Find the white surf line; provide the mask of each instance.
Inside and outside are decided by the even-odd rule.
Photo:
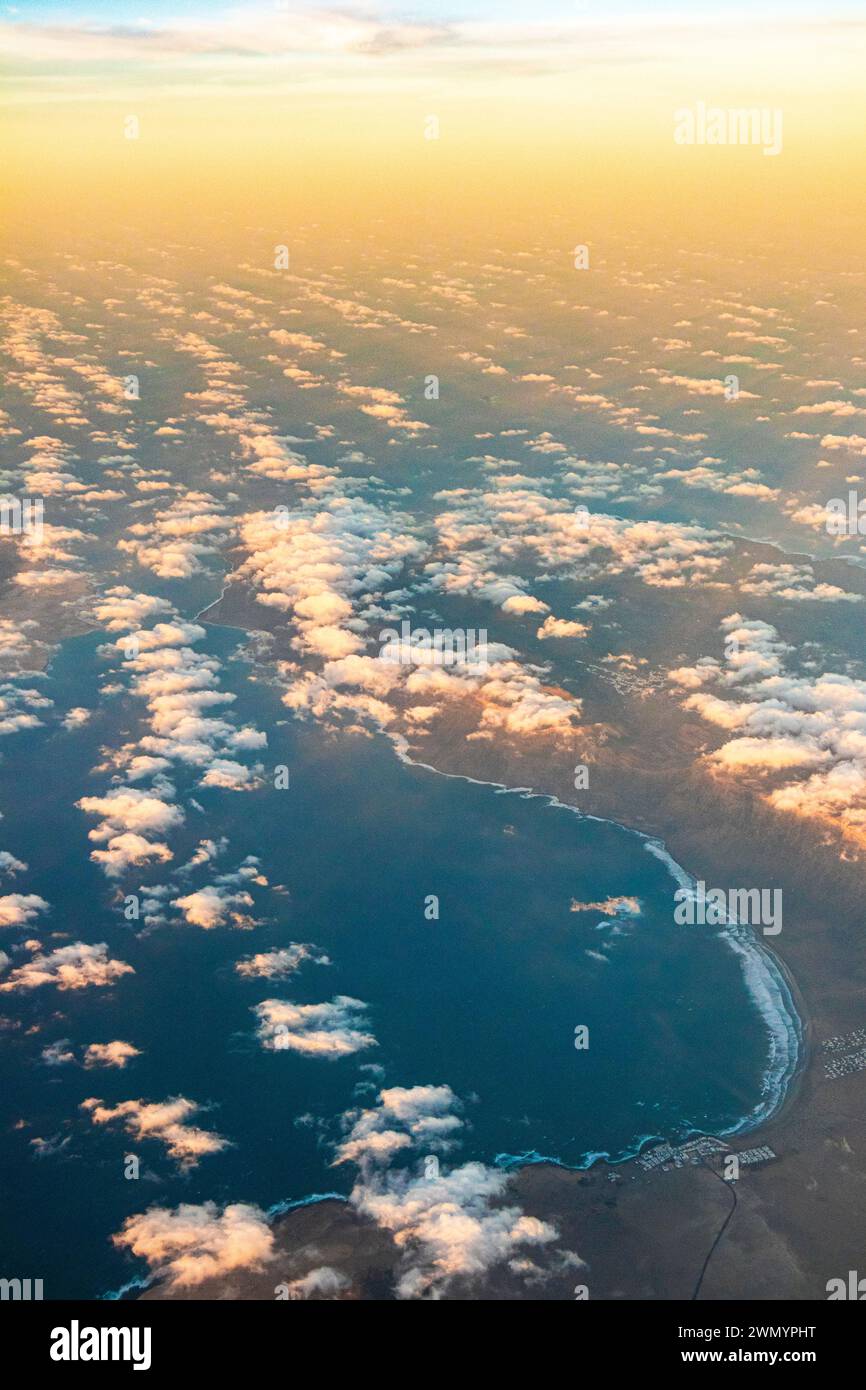
[[[783,1105],[791,1082],[799,1070],[803,1041],[803,1027],[780,962],[758,939],[749,926],[727,919],[722,937],[740,959],[747,991],[767,1027],[770,1040],[770,1054],[762,1085],[763,1101],[733,1126],[719,1134],[745,1133],[767,1122]],[[518,794],[524,799],[542,799],[585,820],[612,826],[639,839],[646,850],[663,863],[677,884],[691,894],[696,891],[696,879],[674,860],[661,840],[615,820],[586,813],[551,794],[524,787],[510,788],[505,784],[445,771],[411,757],[407,740],[401,735],[389,735],[388,739],[402,763],[449,778],[493,788],[497,794]]]

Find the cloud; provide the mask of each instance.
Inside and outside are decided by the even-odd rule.
[[[798,407],[793,411],[793,415],[816,414],[828,414],[835,417],[866,416],[866,408],[857,406],[850,402],[839,400],[831,400]]]
[[[150,1103],[140,1100],[128,1100],[113,1106],[106,1106],[101,1100],[91,1097],[81,1102],[81,1106],[89,1115],[95,1125],[105,1125],[118,1121],[134,1140],[154,1139],[164,1144],[170,1157],[176,1160],[183,1169],[188,1170],[196,1166],[202,1157],[224,1150],[229,1142],[220,1135],[199,1128],[188,1123],[203,1107],[179,1095],[159,1103]]]
[[[182,913],[187,923],[207,930],[226,925],[247,930],[256,925],[255,919],[243,909],[254,906],[254,900],[248,888],[253,885],[267,888],[268,880],[261,870],[259,858],[248,855],[237,868],[219,875],[213,883],[183,896],[173,899],[171,905]],[[204,854],[200,853],[209,842],[203,842],[193,859],[181,872],[189,872],[195,865],[209,862],[217,848],[212,842]]]
[[[11,877],[21,872],[25,872],[29,866],[26,863],[18,859],[8,851],[0,851],[0,873],[5,873]]]
[[[260,767],[251,768],[233,759],[215,757],[200,780],[203,787],[217,787],[225,790],[240,791],[251,790],[260,785],[259,779]]]
[[[694,395],[724,398],[726,394],[727,388],[723,380],[719,380],[693,377],[668,373],[655,369],[646,369],[647,374],[655,376],[660,384],[677,386]],[[760,399],[753,393],[740,389],[737,398],[754,399]]]
[[[132,1058],[141,1055],[140,1050],[129,1043],[121,1040],[113,1040],[107,1043],[92,1043],[86,1047],[84,1055],[84,1066],[89,1069],[99,1067],[105,1067],[123,1069]]]
[[[241,524],[241,540],[249,555],[233,578],[252,582],[259,603],[281,610],[295,624],[294,646],[332,661],[363,649],[356,623],[349,627],[359,600],[378,599],[407,561],[419,558],[425,552],[424,544],[401,528],[400,517],[390,516],[374,505],[357,499],[339,497],[329,500],[324,508],[273,513],[261,512],[246,515]]]
[[[27,656],[30,648],[30,638],[26,629],[36,627],[35,623],[16,624],[12,619],[0,618],[0,656],[6,665],[11,662],[22,663]]]
[[[185,823],[185,812],[174,802],[175,788],[164,775],[174,761],[198,769],[202,786],[245,792],[260,785],[261,764],[240,762],[245,753],[267,746],[266,734],[250,726],[239,726],[224,714],[236,697],[218,688],[219,660],[195,651],[192,646],[206,637],[205,627],[178,617],[170,604],[151,605],[146,597],[122,587],[109,590],[109,600],[97,606],[103,619],[120,638],[102,653],[120,655],[124,669],[131,673],[132,694],[146,704],[148,724],[142,738],[108,754],[101,770],[123,768],[130,783],[153,779],[150,791],[134,786],[115,787],[101,796],[85,796],[77,803],[81,810],[101,817],[101,824],[89,833],[91,839],[108,847],[94,850],[90,856],[111,877],[120,877],[134,866],[169,862],[174,855],[165,837]],[[138,627],[142,615],[161,618],[151,628]],[[191,904],[195,912],[205,904]]]
[[[0,737],[11,735],[24,730],[42,727],[43,721],[34,711],[44,711],[52,708],[53,702],[35,688],[18,686],[11,683],[0,684]]]
[[[257,1206],[239,1203],[229,1204],[221,1211],[213,1201],[201,1205],[183,1204],[174,1209],[155,1207],[126,1219],[120,1232],[112,1237],[114,1244],[147,1261],[153,1275],[166,1280],[169,1288],[191,1288],[209,1279],[241,1269],[261,1270],[273,1257],[273,1235],[264,1212]]]
[[[404,407],[405,403],[399,393],[386,388],[355,385],[340,382],[337,387],[345,396],[361,399],[360,410],[366,414],[380,420],[391,429],[403,431],[410,436],[414,436],[430,428],[426,423],[410,419]]]
[[[166,862],[172,858],[171,849],[162,841],[148,839],[148,835],[159,835],[176,828],[184,822],[184,813],[179,807],[154,794],[133,788],[117,788],[102,796],[85,796],[75,804],[85,812],[102,817],[102,824],[89,832],[89,838],[98,843],[107,843],[107,848],[93,851],[90,857],[111,877],[120,877],[132,867],[153,861]]]
[[[0,928],[5,927],[24,925],[34,920],[40,912],[49,911],[49,904],[38,895],[14,893],[0,897]]]
[[[754,500],[773,501],[779,497],[779,490],[770,487],[760,481],[761,475],[757,469],[751,468],[725,472],[718,471],[717,466],[722,460],[704,460],[700,464],[687,468],[669,468],[652,475],[656,481],[663,482],[674,480],[690,488],[704,489],[722,495],[750,498]]]
[[[0,987],[2,992],[27,991],[54,983],[61,991],[82,989],[88,987],[107,987],[124,975],[134,973],[133,968],[125,962],[109,958],[107,945],[103,943],[92,945],[79,942],[59,948],[48,954],[39,953],[25,964],[14,969]]]
[[[111,632],[130,632],[141,626],[144,620],[159,614],[171,612],[171,603],[152,594],[136,594],[124,584],[117,584],[114,588],[106,589],[106,593],[93,610],[101,624]]]
[[[410,729],[420,707],[425,723],[441,711],[431,701],[471,700],[477,708],[477,726],[468,739],[491,739],[498,731],[515,737],[548,736],[560,738],[572,737],[579,723],[581,700],[544,685],[541,666],[525,667],[515,660],[495,660],[499,653],[511,654],[511,649],[500,644],[478,644],[471,653],[451,653],[446,665],[437,664],[441,656],[437,649],[399,642],[388,644],[379,657],[353,656],[325,663],[320,676],[307,671],[291,681],[282,701],[294,711],[309,711],[320,719],[349,712],[385,728],[393,724],[401,710]],[[368,694],[343,694],[347,687],[402,699],[423,697],[427,703],[421,707],[387,703]]]
[[[855,433],[848,436],[829,434],[824,435],[820,440],[821,448],[829,450],[848,450],[866,457],[866,437]]]
[[[521,615],[528,613],[538,613],[547,612],[549,606],[539,599],[525,594],[514,594],[505,599],[501,605],[503,612]]]
[[[163,863],[170,861],[173,856],[169,846],[163,842],[151,841],[139,834],[130,832],[110,836],[106,850],[94,850],[90,856],[93,861],[101,865],[108,877],[121,877],[133,867],[145,865],[152,862]]]
[[[304,1276],[296,1279],[285,1285],[286,1296],[291,1300],[306,1300],[312,1298],[337,1299],[351,1287],[351,1282],[347,1276],[330,1266],[319,1266]]]
[[[507,1174],[473,1161],[431,1180],[401,1171],[383,1172],[353,1189],[351,1201],[359,1212],[390,1232],[397,1244],[406,1252],[396,1289],[399,1299],[440,1298],[456,1280],[476,1280],[498,1264],[512,1259],[517,1251],[553,1244],[559,1236],[554,1225],[525,1214],[515,1205],[501,1205],[507,1187]]]
[[[254,925],[252,919],[240,909],[252,906],[254,900],[247,891],[235,892],[213,884],[173,900],[172,905],[182,912],[187,923],[207,930],[227,925],[244,928]]]
[[[590,630],[589,625],[582,622],[558,618],[550,615],[538,629],[536,635],[541,640],[553,638],[581,638],[587,635]]]
[[[599,912],[606,916],[617,917],[625,916],[630,917],[639,916],[641,912],[640,900],[633,896],[616,896],[600,901],[583,902],[576,900],[572,900],[570,908],[571,912]]]
[[[366,1003],[341,994],[328,1003],[297,1005],[285,1000],[269,999],[254,1006],[253,1011],[259,1020],[258,1035],[264,1047],[269,1050],[294,1052],[304,1056],[335,1060],[377,1045],[375,1037],[367,1031]]]
[[[742,593],[792,602],[862,602],[862,595],[846,591],[836,585],[816,582],[814,571],[810,565],[786,563],[774,564],[760,563],[752,566],[749,573],[739,586]]]
[[[139,564],[163,579],[187,579],[203,570],[202,559],[215,555],[232,524],[229,518],[222,515],[215,500],[205,493],[190,493],[174,501],[168,509],[158,512],[151,521],[135,523],[128,528],[129,538],[118,541],[118,549],[133,556]]]
[[[417,728],[434,716],[431,694],[440,699],[471,696],[480,706],[476,738],[492,738],[498,729],[516,736],[539,734],[572,736],[580,710],[579,701],[543,686],[539,668],[525,669],[517,662],[495,661],[515,654],[502,644],[487,644],[486,650],[448,664],[448,674],[435,669],[424,679],[410,667],[426,663],[420,648],[412,645],[405,662],[363,654],[370,613],[381,615],[390,589],[406,565],[415,567],[429,554],[427,543],[409,533],[407,518],[355,497],[339,496],[277,513],[256,512],[243,518],[240,534],[248,555],[232,578],[236,582],[252,584],[259,602],[284,612],[294,627],[293,645],[309,660],[323,662],[320,674],[305,670],[293,675],[283,701],[295,711],[308,711],[320,719],[347,715],[359,721],[349,727],[362,728],[367,720],[385,729],[399,719],[402,695],[425,696],[422,721],[407,713],[406,728]],[[517,578],[471,568],[462,582],[449,561],[428,563],[425,587],[442,587],[448,592],[473,588],[509,613],[546,611],[547,605],[526,594]],[[437,660],[431,651],[425,659],[434,668]]]
[[[31,590],[52,588],[62,586],[68,586],[81,577],[74,571],[68,569],[64,570],[20,571],[13,576],[13,583]]]
[[[505,487],[495,491],[464,490],[436,519],[440,542],[449,558],[429,566],[433,585],[450,592],[483,594],[495,566],[528,557],[552,574],[580,579],[604,572],[609,576],[632,571],[649,587],[676,588],[715,581],[731,541],[699,526],[656,521],[631,521],[581,506],[575,510],[533,488]]]
[[[198,867],[211,862],[220,856],[228,846],[228,840],[222,836],[218,842],[211,839],[205,839],[200,842],[187,864],[180,869],[179,873],[187,873]]]
[[[91,717],[91,711],[83,707],[74,707],[69,710],[64,717],[62,722],[64,727],[68,730],[73,730],[81,727],[88,723]]]
[[[289,943],[288,946],[257,954],[239,961],[235,965],[235,970],[239,975],[249,978],[286,978],[297,973],[303,963],[308,960],[320,965],[327,965],[331,963],[327,955],[320,953],[318,947],[308,943]]]
[[[425,1163],[422,1174],[392,1164],[394,1159],[403,1159],[419,1149],[429,1157],[452,1148],[464,1124],[457,1098],[446,1084],[382,1089],[376,1107],[348,1112],[343,1118],[347,1136],[336,1149],[335,1163],[356,1162],[361,1170],[349,1200],[357,1211],[390,1233],[400,1251],[397,1297],[439,1299],[456,1284],[470,1286],[498,1264],[511,1262],[528,1248],[547,1248],[558,1241],[558,1231],[549,1223],[527,1215],[517,1205],[505,1203],[509,1178],[506,1172],[474,1161],[442,1173],[438,1159]],[[546,1276],[530,1261],[533,1277]]]
[[[753,781],[764,798],[775,810],[831,825],[860,844],[866,844],[866,682],[828,671],[818,676],[788,672],[784,663],[791,651],[771,625],[734,614],[721,621],[726,640],[725,661],[672,672],[677,685],[694,692],[684,696],[683,704],[708,722],[735,735],[706,756],[707,764],[719,773]]]
[[[298,3],[275,6],[256,5],[163,21],[102,24],[90,19],[38,24],[14,19],[2,25],[11,56],[57,62],[79,62],[86,56],[92,61],[141,61],[149,63],[187,61],[197,56],[230,58],[235,61],[294,57],[299,53],[390,53],[439,41],[450,32],[450,26],[423,21],[383,21],[373,16],[334,9],[323,14]]]
[[[238,728],[227,718],[214,714],[219,706],[231,706],[235,696],[218,689],[219,661],[193,650],[192,644],[206,637],[206,630],[199,624],[190,623],[175,616],[169,622],[158,622],[152,629],[133,629],[116,647],[125,657],[124,666],[132,671],[132,693],[146,703],[151,730],[128,753],[177,761],[203,769],[203,784],[239,789],[255,786],[259,768],[248,768],[227,754],[265,747],[266,735],[248,726]]]
[[[184,817],[179,808],[148,792],[130,788],[117,788],[102,796],[84,797],[76,804],[87,813],[103,816],[103,825],[90,833],[90,838],[98,841],[109,839],[113,834],[129,830],[135,833],[162,833],[175,828],[183,822]]]
[[[464,1122],[456,1112],[460,1107],[457,1097],[448,1085],[422,1085],[408,1088],[396,1087],[381,1090],[376,1108],[346,1112],[342,1120],[348,1131],[347,1137],[337,1146],[334,1165],[351,1162],[363,1167],[368,1160],[380,1162],[399,1150],[420,1143],[441,1152],[453,1147],[455,1132],[461,1129]]]
[[[516,662],[495,664],[490,670],[489,677],[478,685],[477,697],[483,704],[478,730],[466,736],[470,739],[490,738],[496,731],[520,737],[542,734],[552,734],[562,738],[569,738],[578,727],[581,703],[578,699],[546,688],[537,675],[520,667]]]

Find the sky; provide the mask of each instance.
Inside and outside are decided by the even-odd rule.
[[[469,0],[328,4],[313,0],[285,0],[229,6],[105,0],[61,6],[23,1],[0,12],[0,118],[11,206],[33,220],[63,207],[71,219],[100,208],[163,207],[168,219],[206,201],[219,208],[296,196],[308,209],[346,195],[349,216],[371,218],[386,204],[409,212],[433,200],[455,232],[469,215],[514,217],[583,199],[618,221],[640,210],[658,228],[687,219],[715,224],[747,214],[772,219],[783,232],[802,216],[834,241],[848,235],[836,209],[843,185],[862,184],[864,20],[843,0],[825,15],[804,0],[721,11],[717,5],[614,0],[611,4]],[[684,149],[673,141],[676,111],[699,104],[782,113],[784,153],[770,160],[756,148]],[[128,117],[137,121],[136,138],[127,135]],[[438,123],[434,140],[427,135],[430,116]]]
[[[176,0],[93,0],[83,5],[42,3],[38,0],[20,0],[17,5],[3,5],[2,10],[11,17],[43,22],[69,21],[71,15],[75,20],[116,23],[157,23],[180,16],[210,18],[215,14],[236,12],[260,7],[240,4],[216,6],[200,0],[186,0],[182,5]],[[528,8],[524,0],[453,0],[448,5],[436,0],[417,0],[413,3],[400,3],[396,0],[382,0],[378,5],[347,2],[339,6],[327,0],[309,0],[305,7],[311,9],[385,13],[408,18],[415,16],[438,19],[464,17],[525,17]],[[718,14],[718,6],[707,0],[666,0],[661,4],[653,0],[607,0],[603,6],[591,4],[591,0],[544,0],[530,7],[534,16],[567,18],[579,14],[613,15]],[[766,0],[758,7],[748,7],[751,13],[757,8],[763,13],[785,16],[796,14],[820,16],[823,8],[811,0]],[[854,4],[836,3],[833,7],[834,14],[858,13],[859,7]]]

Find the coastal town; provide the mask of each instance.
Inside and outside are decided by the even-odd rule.
[[[824,1062],[824,1078],[834,1080],[866,1069],[866,1029],[859,1028],[847,1034],[832,1037],[823,1041],[821,1045]]]
[[[735,1156],[739,1167],[766,1163],[779,1157],[768,1145],[737,1151],[723,1140],[714,1136],[701,1136],[676,1146],[664,1142],[642,1153],[636,1160],[636,1165],[646,1172],[655,1170],[668,1171],[688,1165],[697,1165],[716,1155]]]

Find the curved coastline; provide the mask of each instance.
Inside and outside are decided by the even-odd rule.
[[[729,920],[719,933],[740,959],[747,991],[766,1026],[770,1041],[770,1053],[761,1088],[761,1099],[751,1111],[729,1128],[719,1131],[718,1137],[745,1135],[772,1121],[784,1107],[805,1064],[805,1025],[796,1004],[797,988],[779,958],[760,941],[750,926]],[[493,788],[495,794],[518,795],[523,799],[543,799],[551,807],[568,811],[582,819],[610,825],[641,840],[644,849],[664,864],[677,886],[693,893],[697,880],[673,859],[662,840],[609,818],[588,814],[550,794],[527,787],[509,787],[505,784],[446,771],[412,758],[407,741],[401,736],[388,736],[401,762],[439,775]],[[498,1154],[494,1161],[498,1166],[509,1168],[545,1162],[574,1171],[585,1171],[599,1161],[615,1166],[638,1157],[645,1149],[667,1141],[659,1135],[642,1136],[630,1150],[618,1155],[598,1151],[587,1153],[579,1164],[566,1164],[556,1156],[530,1151],[520,1155]],[[705,1133],[703,1129],[687,1127],[684,1140]]]
[[[802,1072],[805,1055],[805,1029],[795,1001],[796,988],[779,959],[761,943],[749,926],[728,922],[720,933],[742,961],[744,984],[767,1026],[771,1044],[770,1057],[762,1085],[762,1098],[750,1113],[713,1137],[721,1138],[753,1132],[777,1116],[792,1094],[793,1083]],[[663,863],[678,886],[693,892],[697,881],[673,859],[661,840],[608,818],[589,815],[549,794],[526,787],[515,787],[442,770],[412,758],[403,737],[388,736],[399,759],[407,765],[450,778],[489,787],[497,794],[544,800],[550,806],[575,814],[582,819],[612,825],[642,841],[643,847]],[[507,1171],[546,1164],[568,1171],[584,1172],[601,1163],[613,1168],[632,1161],[646,1151],[671,1140],[655,1133],[640,1136],[630,1148],[616,1156],[604,1151],[590,1151],[577,1163],[567,1164],[558,1157],[530,1149],[519,1154],[497,1153],[492,1164]],[[275,1202],[267,1211],[273,1221],[299,1208],[326,1201],[347,1201],[345,1196],[334,1192]],[[708,1134],[704,1129],[688,1126],[677,1143]]]
[[[797,1006],[798,990],[779,957],[764,945],[750,926],[729,920],[720,933],[732,951],[739,956],[747,991],[766,1026],[770,1042],[770,1053],[757,1105],[733,1126],[719,1133],[726,1135],[744,1135],[771,1121],[786,1104],[795,1081],[804,1068],[806,1048],[806,1027]],[[401,763],[448,778],[491,788],[497,795],[517,795],[524,799],[542,799],[549,805],[590,821],[610,825],[641,840],[645,849],[664,864],[677,886],[693,893],[697,880],[674,859],[661,839],[610,818],[589,814],[553,795],[524,786],[513,786],[442,769],[413,757],[403,734],[383,734]],[[618,1164],[638,1155],[648,1143],[666,1141],[648,1136],[623,1155],[589,1154],[579,1166],[581,1170],[600,1160]],[[200,618],[220,602],[229,585],[225,583],[218,599],[201,610]],[[522,1161],[560,1163],[556,1157],[532,1157]],[[689,1134],[701,1133],[696,1129],[688,1129]],[[210,622],[209,626],[232,626]]]
[[[728,918],[720,934],[740,960],[747,990],[767,1027],[770,1039],[770,1055],[762,1086],[763,1100],[735,1126],[720,1133],[726,1134],[744,1134],[769,1121],[784,1105],[791,1084],[801,1070],[805,1044],[804,1027],[795,1003],[793,985],[777,957],[764,946],[750,926]],[[644,836],[645,849],[665,865],[680,888],[692,894],[696,889],[696,880],[672,858],[661,840]]]
[[[719,933],[741,960],[745,988],[765,1023],[770,1039],[770,1055],[761,1089],[761,1098],[752,1110],[727,1129],[717,1131],[716,1137],[740,1136],[752,1132],[775,1118],[791,1096],[793,1084],[802,1071],[805,1055],[804,1025],[796,1004],[796,987],[777,956],[762,943],[749,926],[728,922]],[[635,837],[643,847],[664,865],[676,886],[694,892],[697,881],[671,855],[662,840],[609,817],[589,814],[549,793],[526,786],[515,786],[445,770],[411,756],[407,741],[398,735],[384,735],[399,760],[410,767],[489,788],[494,794],[541,800],[580,819],[608,825]],[[567,1171],[584,1172],[599,1164],[618,1168],[663,1143],[681,1143],[709,1132],[685,1122],[682,1135],[676,1139],[656,1133],[643,1133],[619,1153],[589,1150],[577,1162],[567,1163],[556,1155],[528,1149],[520,1153],[500,1152],[487,1161],[506,1171],[547,1164]],[[299,1209],[325,1202],[347,1203],[347,1194],[331,1191],[278,1200],[266,1209],[267,1219],[274,1224]],[[158,1281],[158,1276],[133,1278],[121,1287],[98,1296],[103,1300],[115,1301],[139,1296]]]
[[[565,1163],[560,1157],[531,1150],[515,1154],[500,1152],[493,1157],[493,1165],[507,1171],[546,1164],[566,1171],[585,1172],[600,1163],[615,1168],[630,1162],[662,1143],[683,1143],[702,1136],[724,1138],[747,1135],[774,1120],[793,1095],[794,1084],[803,1071],[806,1056],[805,1027],[796,1003],[797,989],[781,960],[758,939],[751,927],[729,920],[718,933],[741,960],[745,987],[766,1025],[770,1040],[770,1054],[757,1105],[733,1125],[710,1136],[708,1130],[687,1125],[677,1140],[657,1134],[643,1134],[626,1150],[617,1154],[601,1151],[589,1151],[576,1163]],[[447,777],[489,787],[497,794],[544,800],[549,806],[570,812],[583,819],[615,826],[641,841],[644,849],[664,864],[677,886],[695,892],[696,881],[670,854],[662,840],[608,818],[589,815],[549,794],[526,787],[514,787],[443,770],[411,758],[404,740],[389,738],[399,757],[405,764]],[[277,1219],[295,1209],[331,1199],[345,1202],[348,1198],[335,1192],[275,1203],[267,1212],[270,1219]]]

